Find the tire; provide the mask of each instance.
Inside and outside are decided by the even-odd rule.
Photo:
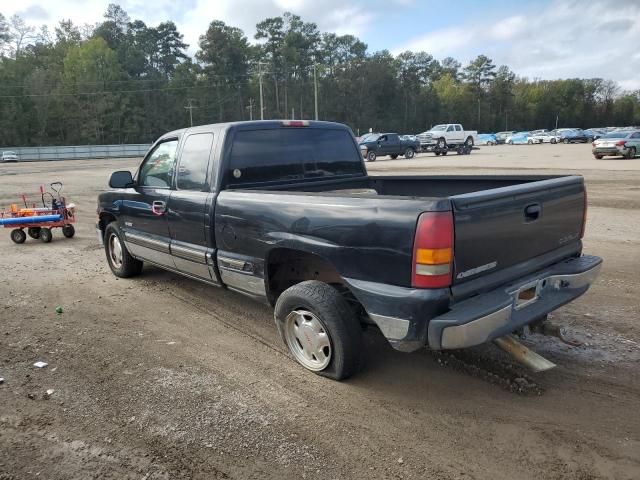
[[[465,141],[465,146],[473,148],[472,147],[474,146],[474,142],[473,137],[469,136]]]
[[[121,233],[116,223],[112,222],[105,228],[104,241],[105,252],[109,266],[114,275],[120,278],[127,278],[138,275],[142,270],[143,262],[138,260],[131,256],[123,242]]]
[[[367,154],[367,161],[370,162],[375,162],[377,157],[376,152],[372,151],[369,151]]]
[[[406,159],[410,159],[414,157],[415,155],[415,151],[411,148],[407,148],[404,153],[404,158]]]
[[[362,329],[353,311],[340,293],[328,284],[311,279],[295,285],[282,292],[276,303],[274,317],[280,334],[294,359],[304,367],[317,374],[336,380],[345,379],[355,374],[361,367],[363,352]]]
[[[448,154],[448,150],[444,150],[446,151],[442,151],[442,153],[441,153],[443,156]]]
[[[566,138],[563,140],[564,145],[565,144],[569,144],[570,142],[570,140]]]
[[[393,159],[394,160],[398,158],[398,155],[396,154],[392,154],[394,155],[390,155],[391,159]]]
[[[530,145],[532,145],[534,143],[533,140],[529,139],[527,143]]]
[[[459,146],[456,151],[457,154],[459,155],[463,155],[465,152],[464,146]]]
[[[636,148],[634,147],[629,147],[626,158],[629,159],[634,159],[636,155]]]
[[[40,237],[40,232],[41,228],[39,227],[29,227],[27,231],[27,232],[29,236],[30,237],[34,239],[39,239]]]
[[[436,156],[440,156],[441,154],[441,152],[439,151],[435,151],[437,152],[434,152]]]
[[[44,243],[49,243],[51,242],[53,237],[51,229],[47,228],[41,228],[40,231],[40,237],[39,235],[40,240]]]
[[[445,139],[443,138],[439,138],[436,145],[436,148],[438,148],[442,149],[447,148],[447,144]]]
[[[550,141],[551,144],[556,144],[557,142],[558,141],[554,138],[553,137]]]
[[[63,235],[67,238],[72,238],[75,234],[75,230],[74,226],[70,224],[67,224],[62,227],[62,231]]]
[[[602,156],[604,155],[596,154],[594,155],[595,159],[600,160],[604,157]]]
[[[513,145],[513,140],[509,140],[508,143],[509,145]]]
[[[11,239],[14,243],[19,244],[20,244],[24,243],[26,239],[26,235],[24,231],[21,229],[13,229],[10,234]]]

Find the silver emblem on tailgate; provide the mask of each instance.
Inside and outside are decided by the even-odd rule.
[[[463,272],[458,273],[456,277],[457,279],[461,279],[469,277],[485,271],[493,269],[497,267],[497,260],[492,262],[488,263]]]

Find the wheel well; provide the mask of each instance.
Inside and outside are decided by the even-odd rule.
[[[104,212],[99,215],[99,220],[98,225],[104,237],[104,233],[108,224],[114,221],[116,221],[116,218],[113,214]]]
[[[274,250],[269,254],[265,265],[266,269],[265,273],[269,302],[274,304],[282,292],[293,285],[308,280],[316,280],[337,286],[344,286],[344,282],[335,267],[327,260],[317,255],[299,250],[283,248]]]

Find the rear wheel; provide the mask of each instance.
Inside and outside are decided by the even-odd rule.
[[[391,159],[393,159],[394,160],[398,158],[398,155],[396,154],[392,154],[394,155],[390,155]]]
[[[551,144],[556,144],[557,142],[558,141],[554,138],[553,137],[550,141]]]
[[[437,143],[437,147],[441,149],[443,149],[447,147],[447,144],[445,139],[444,138],[440,138]]]
[[[125,278],[131,277],[137,275],[142,271],[143,263],[130,255],[122,239],[120,230],[115,222],[111,222],[105,230],[104,239],[105,250],[109,266],[116,277]]]
[[[404,153],[404,157],[407,159],[410,159],[414,157],[415,153],[415,151],[411,148],[407,148]]]
[[[441,154],[441,152],[439,151],[435,151],[435,155],[438,156],[442,155]]]
[[[21,244],[25,242],[26,238],[26,236],[25,232],[21,229],[15,229],[11,231],[10,236],[12,241],[17,244]]]
[[[74,226],[70,224],[67,224],[63,226],[62,231],[63,235],[67,238],[71,238],[75,235],[75,230]]]
[[[41,228],[39,237],[42,242],[45,243],[49,243],[51,242],[53,237],[51,229],[47,228]]]
[[[529,139],[527,143],[530,145],[532,145],[534,143],[532,139]]]
[[[594,157],[599,160],[603,158],[603,155],[599,154],[595,154]]]
[[[466,146],[472,148],[474,146],[474,142],[473,137],[470,136],[466,139],[465,144]]]
[[[566,138],[563,140],[564,145],[565,144],[569,144],[570,142],[570,140]]]
[[[627,158],[630,159],[631,159],[635,158],[636,154],[636,148],[634,147],[629,147],[627,154]]]
[[[337,380],[341,380],[349,377],[356,373],[360,367],[363,352],[362,329],[355,315],[344,298],[336,289],[325,283],[313,280],[297,284],[284,291],[277,300],[274,315],[279,332],[294,359],[304,367],[313,372]]]
[[[39,239],[40,237],[40,227],[29,227],[27,231],[27,232],[29,236],[30,237],[34,239]]]
[[[374,151],[370,151],[367,153],[367,157],[366,157],[368,162],[375,162],[375,161],[377,157],[376,153]]]

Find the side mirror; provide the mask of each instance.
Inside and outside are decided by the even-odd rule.
[[[127,188],[133,186],[135,183],[133,179],[132,175],[130,171],[115,171],[111,176],[109,182],[109,188]]]

